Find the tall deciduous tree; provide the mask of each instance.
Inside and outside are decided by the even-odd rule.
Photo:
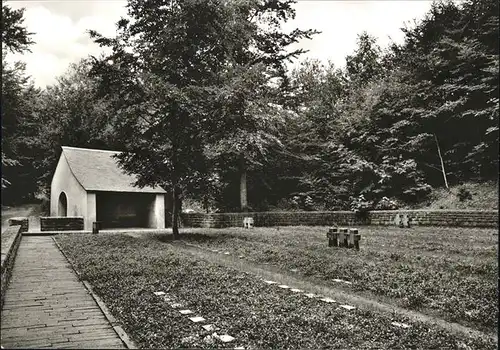
[[[156,0],[141,1],[131,0],[127,5],[129,19],[119,20],[116,38],[105,38],[95,32],[90,32],[96,42],[103,46],[111,48],[112,52],[105,60],[96,60],[94,72],[100,77],[106,94],[114,94],[114,109],[118,116],[115,125],[123,152],[118,159],[120,165],[128,172],[138,176],[137,186],[158,185],[171,189],[173,197],[172,226],[174,236],[178,237],[178,222],[181,192],[195,182],[203,181],[208,175],[204,146],[207,134],[217,123],[211,119],[218,87],[221,83],[220,72],[225,66],[230,48],[227,42],[235,33],[231,31],[237,25],[232,22],[224,2],[213,0],[162,1]]]
[[[51,179],[61,151],[61,145],[89,148],[113,149],[119,145],[115,140],[112,120],[117,116],[110,108],[110,102],[98,96],[98,80],[89,76],[92,63],[87,59],[83,59],[79,62],[71,65],[65,73],[56,79],[55,83],[47,87],[38,95],[36,105],[33,110],[32,120],[37,126],[37,131],[22,140],[31,151],[39,187],[42,193],[48,194]]]
[[[2,45],[2,91],[1,108],[2,130],[2,201],[20,200],[34,190],[29,186],[32,182],[30,176],[30,164],[24,161],[24,151],[17,141],[18,135],[22,131],[20,126],[29,115],[34,96],[36,92],[32,83],[25,73],[25,65],[20,62],[11,64],[6,61],[8,53],[21,53],[29,50],[29,46],[33,43],[31,36],[23,24],[24,9],[12,10],[8,5],[2,4],[2,11],[1,31]]]
[[[296,29],[286,34],[281,28],[282,24],[295,17],[294,0],[252,0],[230,2],[231,16],[238,24],[235,28],[227,62],[228,72],[224,77],[226,84],[221,116],[225,123],[216,135],[219,139],[212,148],[219,157],[231,157],[238,166],[240,177],[240,209],[244,211],[248,210],[247,182],[247,171],[259,169],[268,158],[268,154],[283,147],[280,137],[281,130],[288,114],[287,96],[290,88],[287,74],[286,64],[307,51],[303,49],[290,49],[291,45],[302,39],[310,39],[317,31]]]
[[[32,33],[28,32],[26,28],[23,24],[24,20],[24,9],[13,10],[7,5],[3,3],[2,7],[1,30],[2,48],[10,51],[11,52],[20,52],[29,51],[29,46],[34,43],[31,38]]]
[[[247,151],[251,144],[259,151],[264,143],[274,139],[274,135],[263,130],[268,124],[258,124],[267,120],[261,110],[270,108],[268,80],[280,74],[284,76],[284,61],[300,52],[287,53],[282,49],[305,35],[297,32],[287,35],[277,31],[279,20],[289,18],[292,1],[230,1],[212,0],[162,1],[156,0],[142,1],[130,0],[127,5],[129,19],[122,19],[118,24],[118,32],[116,38],[105,38],[95,32],[90,32],[96,42],[113,50],[108,59],[96,61],[95,70],[108,92],[116,93],[115,108],[120,117],[116,123],[117,133],[123,144],[124,152],[117,158],[125,170],[138,176],[137,185],[160,185],[170,188],[173,194],[172,226],[174,236],[178,235],[179,196],[183,190],[196,183],[209,181],[213,173],[208,154],[220,154],[227,150],[222,139],[230,136],[233,146],[243,145],[240,153]],[[263,31],[257,23],[257,19],[271,28]]]

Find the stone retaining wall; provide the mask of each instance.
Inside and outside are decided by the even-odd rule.
[[[27,217],[13,217],[15,218],[11,218],[8,220],[9,226],[15,226],[20,225],[21,227],[21,232],[28,232],[29,228],[29,221]]]
[[[84,217],[40,217],[40,231],[75,231],[84,230]]]
[[[408,210],[392,211],[374,211],[370,212],[370,221],[372,225],[394,225],[394,220],[396,213],[406,214],[414,225],[429,226],[467,227],[498,227],[498,211],[463,210]]]
[[[310,226],[351,225],[395,225],[394,220],[397,214],[407,214],[413,225],[432,226],[467,227],[498,227],[498,211],[448,210],[389,210],[387,211],[370,211],[364,219],[358,216],[353,211],[305,212],[266,212],[206,214],[198,213],[185,213],[181,214],[183,227],[190,227],[220,228],[229,227],[243,227],[243,217],[253,217],[255,226]]]
[[[244,217],[253,217],[254,221],[254,226],[294,226],[305,225],[309,226],[320,225],[324,226],[336,224],[346,225],[356,220],[354,212],[340,212],[263,212],[241,213],[221,213],[213,214],[185,213],[181,214],[183,226],[188,227],[211,227],[215,228],[234,227],[242,227]]]
[[[1,307],[3,308],[4,299],[8,284],[11,276],[12,270],[17,252],[22,236],[22,225],[14,225],[9,227],[2,233],[1,240]]]

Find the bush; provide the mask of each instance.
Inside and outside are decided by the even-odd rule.
[[[351,200],[350,209],[355,212],[367,212],[373,209],[373,202],[365,199],[364,195],[361,195]]]
[[[457,192],[457,197],[461,203],[467,200],[472,200],[472,196],[471,192],[467,189],[463,187],[460,187],[458,193]]]
[[[43,198],[41,202],[41,216],[49,216],[50,214],[50,199],[44,198]]]
[[[395,210],[399,208],[400,206],[397,201],[396,199],[392,200],[386,197],[384,197],[376,204],[374,209],[379,210]]]
[[[355,212],[356,217],[361,220],[365,221],[368,220],[368,212],[373,209],[373,202],[371,201],[366,200],[364,196],[362,195],[361,195],[351,201],[350,209]]]

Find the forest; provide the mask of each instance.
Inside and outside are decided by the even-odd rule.
[[[304,49],[290,50],[294,43],[322,34],[310,28],[282,32],[281,24],[295,17],[292,0],[264,0],[234,1],[211,0],[161,1],[128,0],[128,16],[117,23],[116,37],[107,38],[90,29],[89,35],[108,52],[98,57],[89,56],[74,64],[52,85],[38,89],[20,61],[12,65],[6,59],[11,53],[31,50],[32,35],[23,24],[23,12],[2,4],[2,205],[10,205],[48,199],[51,178],[63,145],[123,151],[117,160],[125,172],[137,175],[137,186],[160,185],[172,192],[173,202],[196,201],[207,211],[276,210],[345,210],[363,206],[384,210],[423,201],[433,188],[445,188],[462,183],[496,181],[498,177],[499,40],[498,5],[497,0],[435,1],[423,19],[402,28],[405,40],[382,48],[370,33],[359,33],[355,51],[345,57],[345,67],[314,60],[304,60],[298,68],[290,69],[288,63],[304,54]]]

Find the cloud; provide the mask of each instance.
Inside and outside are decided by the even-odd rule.
[[[30,47],[32,53],[14,54],[7,57],[9,61],[21,60],[26,62],[26,70],[28,75],[32,76],[36,85],[42,87],[54,83],[57,77],[61,75],[67,70],[70,63],[74,63],[89,55],[98,55],[102,50],[91,40],[87,31],[93,29],[105,35],[113,35],[115,31],[115,24],[121,16],[125,15],[125,2],[121,1],[99,2],[70,2],[75,5],[82,11],[76,16],[74,9],[69,7],[67,3],[57,2],[17,2],[8,4],[13,8],[25,7],[24,23],[29,31],[34,33],[33,38],[35,44]]]
[[[378,45],[385,47],[390,43],[391,39],[396,42],[402,42],[403,35],[400,29],[404,26],[405,22],[410,23],[414,18],[421,19],[430,8],[432,1],[301,1],[296,4],[296,18],[282,27],[286,30],[291,30],[295,28],[306,29],[316,29],[323,33],[314,36],[312,40],[303,40],[294,46],[310,50],[302,58],[315,58],[325,61],[331,60],[336,66],[343,66],[345,62],[345,56],[352,53],[356,48],[357,35],[364,31],[378,38]]]
[[[107,36],[112,36],[115,32],[115,23],[126,14],[125,6],[126,1],[43,1],[6,2],[13,8],[25,7],[25,23],[29,31],[36,33],[33,37],[36,44],[31,47],[32,53],[21,55],[11,55],[9,59],[26,61],[27,73],[33,77],[36,85],[42,87],[55,82],[56,78],[66,71],[70,63],[77,62],[88,55],[98,55],[101,50],[89,37],[87,30],[92,28]],[[296,18],[282,27],[287,31],[295,28],[319,30],[323,33],[314,36],[312,40],[304,40],[294,46],[310,50],[301,59],[316,58],[326,62],[330,60],[338,66],[344,66],[345,56],[355,51],[357,35],[365,30],[379,39],[379,44],[383,47],[390,43],[389,36],[395,41],[400,42],[403,38],[400,28],[407,22],[415,18],[421,18],[430,8],[431,1],[300,1],[295,5]]]

